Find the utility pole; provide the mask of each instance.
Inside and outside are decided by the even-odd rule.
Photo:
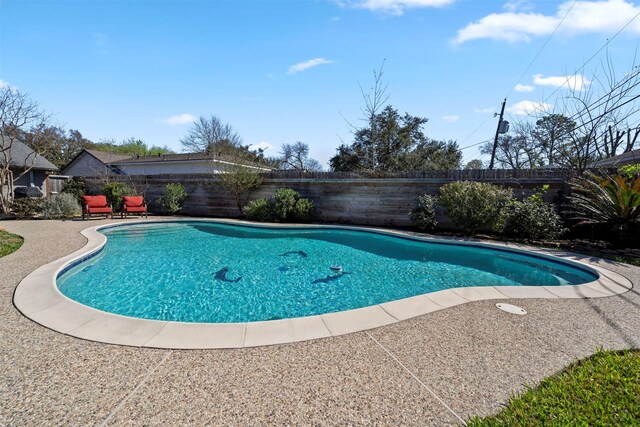
[[[503,117],[505,109],[506,103],[506,97],[503,101],[502,105],[498,124],[495,135],[492,152],[489,169],[493,169],[494,165],[495,155],[497,147],[498,139],[500,133],[504,133],[507,131],[503,127]],[[507,127],[508,130],[508,124]]]

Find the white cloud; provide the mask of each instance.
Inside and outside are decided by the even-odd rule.
[[[515,91],[520,92],[531,92],[536,88],[533,86],[525,85],[521,84],[517,84],[514,88]]]
[[[551,105],[543,102],[539,102],[524,100],[510,106],[506,108],[506,111],[512,114],[517,115],[537,115],[537,114],[549,112],[554,107]]]
[[[453,43],[461,44],[467,41],[478,39],[487,39],[511,42],[528,41],[533,37],[551,34],[566,14],[567,16],[557,31],[570,36],[588,33],[605,33],[609,34],[620,29],[635,15],[640,12],[640,7],[625,0],[613,0],[593,1],[584,0],[576,2],[572,9],[567,13],[573,2],[567,1],[559,5],[555,15],[547,15],[525,11],[516,13],[516,7],[507,7],[507,12],[490,14],[470,24],[458,31]],[[634,21],[627,27],[628,31],[640,34],[640,21]]]
[[[473,110],[476,113],[490,113],[495,111],[495,109],[493,108],[477,108]]]
[[[188,124],[193,122],[196,120],[195,116],[187,113],[176,115],[170,117],[159,121],[163,123],[172,126]]]
[[[533,7],[530,1],[528,0],[510,0],[503,6],[505,10],[510,11],[508,12],[524,11],[528,11],[532,9]]]
[[[460,117],[457,115],[444,115],[442,119],[446,122],[450,123],[454,123],[458,121]]]
[[[265,141],[260,141],[259,143],[250,145],[249,148],[251,150],[257,150],[259,149],[266,150],[273,147],[272,144],[269,143]]]
[[[4,81],[5,80],[0,80],[0,89],[10,88],[11,87],[8,82]]]
[[[317,66],[327,64],[331,64],[335,62],[335,61],[327,59],[323,57],[319,57],[303,62],[292,65],[288,70],[287,74],[295,74]]]
[[[560,76],[553,76],[545,77],[541,74],[535,74],[533,80],[534,84],[542,86],[561,87],[565,87],[569,89],[580,91],[584,89],[584,88],[592,82],[582,75]]]
[[[445,6],[450,4],[457,0],[338,0],[337,3],[344,6],[382,12],[397,15],[402,15],[405,9],[416,8],[439,7]]]

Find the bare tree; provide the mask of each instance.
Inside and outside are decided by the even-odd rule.
[[[10,87],[0,88],[0,213],[9,213],[13,195],[13,182],[29,172],[34,166],[37,158],[42,154],[35,150],[25,158],[13,158],[13,147],[23,134],[28,130],[36,130],[45,128],[49,117],[42,111],[37,103],[33,101],[26,95]],[[33,132],[34,143],[42,136],[37,132]]]
[[[496,163],[501,166],[513,169],[528,169],[540,167],[544,164],[544,160],[543,153],[536,141],[532,136],[533,128],[531,124],[527,122],[516,122],[512,127],[512,133],[500,136],[497,143],[495,158]],[[492,154],[493,142],[491,141],[483,145],[480,150],[482,154]]]
[[[316,160],[309,157],[309,149],[308,144],[299,141],[293,144],[283,144],[280,153],[280,163],[282,169],[296,170],[305,172],[312,171],[322,171],[322,165]]]
[[[386,60],[385,58],[379,68],[373,70],[374,79],[373,86],[367,91],[358,83],[364,104],[361,108],[361,120],[366,123],[366,128],[363,129],[353,124],[349,121],[345,119],[346,122],[354,136],[366,131],[369,135],[370,144],[365,147],[368,152],[366,154],[370,160],[363,163],[370,163],[372,169],[376,169],[378,165],[378,154],[376,149],[380,134],[379,124],[377,118],[390,96],[387,92],[388,84],[383,81],[383,71]],[[347,145],[343,145],[347,150]]]
[[[229,155],[242,148],[242,139],[230,124],[223,123],[217,116],[212,115],[208,118],[202,116],[193,124],[187,136],[181,139],[181,143],[184,147],[186,151],[195,152],[204,152],[212,154],[218,154]]]
[[[599,71],[594,73],[589,85],[587,81],[569,88],[569,94],[558,103],[560,112],[576,124],[565,141],[558,149],[558,161],[561,165],[583,171],[594,161],[633,150],[638,140],[640,117],[640,70],[634,57],[632,68],[621,77],[618,76],[609,56]]]

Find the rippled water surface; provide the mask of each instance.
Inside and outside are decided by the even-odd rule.
[[[444,289],[471,286],[536,285],[552,286],[590,282],[597,278],[594,274],[567,264],[506,251],[470,246],[424,242],[368,232],[337,229],[274,229],[247,227],[207,222],[173,222],[122,226],[103,230],[109,241],[98,255],[71,268],[58,278],[58,288],[69,298],[104,311],[141,318],[195,322],[244,322],[308,316],[363,307]],[[331,270],[334,265],[342,266],[342,272]]]

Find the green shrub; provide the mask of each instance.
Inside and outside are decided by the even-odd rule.
[[[64,183],[61,189],[60,193],[72,194],[76,199],[78,203],[82,204],[82,198],[86,193],[86,185],[85,181],[83,177],[74,177]]]
[[[277,222],[284,222],[293,215],[291,214],[296,208],[297,201],[300,199],[300,195],[294,190],[286,188],[277,190],[273,198],[274,200],[273,210],[274,220]]]
[[[182,208],[182,203],[188,196],[183,185],[179,183],[168,183],[165,188],[165,195],[159,198],[158,201],[166,214],[174,215],[179,212]]]
[[[260,198],[252,201],[248,203],[244,210],[247,219],[254,221],[263,222],[267,222],[272,221],[273,216],[272,212],[272,202],[264,198]]]
[[[293,222],[302,223],[306,223],[311,222],[315,213],[315,207],[312,201],[308,199],[304,198],[299,198],[296,203],[293,209],[289,212],[289,216],[285,219],[288,223],[289,219]]]
[[[45,202],[45,198],[23,198],[19,199],[16,199],[12,202],[11,207],[11,212],[19,219],[31,218],[39,216],[43,213],[43,207]]]
[[[566,231],[564,227],[561,219],[554,205],[543,201],[542,195],[549,187],[545,186],[529,197],[521,201],[513,200],[507,215],[504,232],[509,235],[522,238],[534,240],[551,239],[556,239]]]
[[[637,164],[631,164],[625,165],[618,169],[619,174],[624,175],[629,178],[632,179],[636,177],[640,176],[640,163],[635,163]]]
[[[43,207],[43,215],[45,219],[49,219],[68,218],[80,215],[82,212],[81,207],[74,195],[66,193],[59,193],[56,197],[46,201]]]
[[[504,189],[491,184],[469,181],[458,181],[444,185],[440,189],[440,202],[445,208],[447,214],[457,226],[472,234],[481,229],[486,229],[500,232],[504,226],[506,210],[512,199],[512,193],[510,189]]]
[[[302,198],[299,193],[294,190],[285,188],[283,189],[278,189],[272,199],[257,199],[248,204],[245,208],[245,213],[248,219],[257,221],[268,222],[298,222],[302,223],[311,221],[315,212],[313,202],[308,199]]]
[[[106,184],[103,188],[103,192],[107,198],[107,202],[112,205],[114,212],[119,211],[122,205],[122,197],[136,195],[136,191],[130,187],[126,183],[120,182],[111,182]]]
[[[421,195],[418,199],[418,203],[410,213],[409,215],[412,223],[421,230],[432,230],[437,225],[436,216],[436,211],[437,197],[429,195]]]

